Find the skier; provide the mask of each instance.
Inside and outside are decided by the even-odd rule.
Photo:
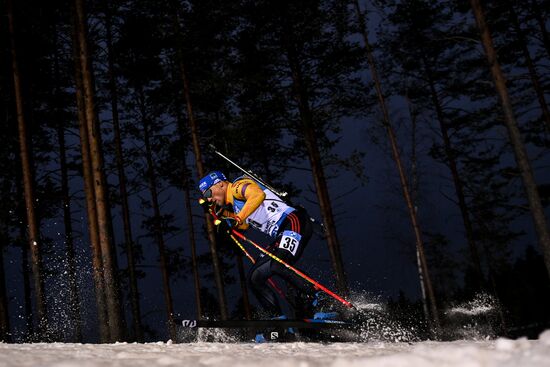
[[[312,235],[312,222],[305,209],[301,207],[294,208],[290,206],[270,190],[247,176],[241,176],[232,182],[228,181],[225,175],[219,171],[213,171],[201,179],[199,183],[199,188],[205,200],[203,205],[208,209],[214,208],[222,222],[221,226],[226,226],[225,231],[230,227],[242,230],[252,227],[268,235],[274,239],[266,249],[277,257],[291,265],[299,260]],[[278,297],[274,291],[268,284],[268,280],[276,274],[295,287],[301,294],[306,296],[306,312],[313,313],[313,309],[307,306],[315,306],[318,302],[319,293],[315,293],[311,286],[301,278],[281,264],[270,257],[261,254],[256,260],[249,273],[248,279],[253,293],[265,311],[272,317],[284,317]],[[295,315],[301,311],[295,309],[294,305],[288,303]],[[321,313],[316,313],[317,318],[326,317]]]

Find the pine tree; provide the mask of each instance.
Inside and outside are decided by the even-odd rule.
[[[8,282],[11,278],[5,271],[4,265],[10,260],[7,256],[10,245],[16,245],[13,230],[16,224],[18,200],[15,195],[15,186],[20,186],[16,180],[17,176],[17,152],[16,125],[8,122],[14,114],[9,111],[13,111],[13,88],[11,84],[11,76],[4,72],[0,76],[0,113],[3,117],[4,128],[0,130],[0,139],[3,143],[0,147],[0,169],[4,174],[0,176],[0,199],[3,204],[0,210],[0,340],[7,342],[12,341],[10,324],[9,301],[7,287]],[[2,50],[2,56],[7,55],[9,49],[6,44],[6,37],[0,37],[0,50]],[[9,66],[11,61],[9,57],[2,57],[0,63],[1,70],[10,70]],[[3,35],[7,33],[5,21],[0,31]]]
[[[40,250],[40,245],[41,241],[39,231],[39,226],[35,212],[35,207],[33,169],[31,165],[31,151],[28,140],[22,89],[16,46],[13,4],[11,0],[7,0],[8,19],[10,39],[12,67],[16,106],[21,160],[23,177],[24,194],[26,206],[28,233],[28,244],[32,257],[32,272],[38,320],[39,331],[44,338],[47,327],[47,318],[44,288],[44,282],[42,266],[42,258]]]
[[[437,304],[427,263],[424,248],[420,227],[418,223],[417,213],[412,200],[408,180],[405,174],[397,142],[395,131],[391,122],[382,88],[377,66],[373,56],[372,49],[368,36],[365,21],[357,0],[355,3],[355,9],[360,25],[360,31],[363,36],[363,40],[366,50],[371,76],[374,82],[380,106],[383,116],[383,123],[389,137],[392,151],[393,158],[397,166],[398,171],[404,196],[411,220],[415,237],[421,272],[421,278],[430,303],[431,316],[430,321],[434,323],[436,330],[440,327]]]
[[[75,63],[75,93],[79,126],[79,131],[81,154],[82,168],[87,214],[88,229],[92,258],[93,275],[99,327],[100,341],[105,343],[110,341],[110,332],[108,324],[108,318],[106,306],[104,277],[102,271],[103,266],[102,262],[101,249],[98,238],[97,220],[95,200],[95,194],[93,190],[93,180],[91,171],[90,152],[89,147],[86,117],[84,109],[84,102],[82,94],[82,80],[81,65],[79,61],[79,56],[80,52],[76,32],[73,31],[73,55]]]
[[[201,90],[200,80],[191,79],[190,75],[197,75],[215,78],[212,74],[214,65],[209,65],[207,60],[212,60],[213,44],[216,40],[209,34],[212,30],[201,26],[204,19],[208,19],[213,24],[223,27],[227,16],[221,12],[219,8],[227,8],[223,2],[212,1],[212,3],[203,1],[191,4],[190,11],[180,14],[179,10],[181,6],[172,0],[169,7],[173,12],[173,25],[175,56],[181,82],[180,87],[183,92],[183,101],[186,107],[187,118],[191,139],[197,177],[202,178],[207,172],[205,166],[203,148],[201,142],[204,135],[206,135],[204,127],[199,125],[197,117],[201,110],[202,105],[197,106],[197,100],[201,101],[195,91]],[[228,313],[224,282],[222,275],[222,265],[219,255],[219,250],[216,240],[215,230],[209,215],[205,213],[206,226],[218,299],[221,319],[227,319]],[[199,54],[194,53],[188,54],[185,50],[192,50],[193,45],[201,45]],[[217,96],[212,94],[207,97],[208,104],[214,105]],[[204,112],[212,114],[213,106],[209,106]],[[196,37],[189,39],[185,37],[186,32]],[[215,36],[227,37],[227,35],[217,33]],[[195,64],[200,66],[194,69]],[[190,66],[192,60],[195,62]],[[214,16],[219,17],[214,20]],[[195,28],[198,24],[199,28]]]
[[[336,142],[339,129],[339,122],[342,116],[355,116],[362,108],[363,97],[359,92],[362,85],[356,74],[361,65],[360,50],[348,41],[349,32],[347,19],[343,18],[339,2],[320,1],[273,3],[244,1],[242,6],[243,30],[240,36],[244,42],[241,53],[255,63],[249,83],[259,84],[266,80],[264,87],[251,89],[241,97],[255,97],[249,93],[259,90],[260,94],[245,111],[244,118],[253,113],[271,120],[280,121],[280,126],[267,127],[279,137],[290,133],[294,140],[290,144],[272,139],[268,146],[275,144],[277,148],[272,151],[283,157],[289,150],[294,158],[307,157],[312,169],[314,186],[325,226],[327,239],[338,288],[345,291],[347,287],[340,246],[338,242],[326,176],[327,160],[335,158],[330,149]],[[261,114],[261,106],[272,108]],[[259,128],[267,126],[260,117]],[[267,75],[262,75],[264,69]],[[272,115],[267,114],[273,110]]]
[[[489,65],[494,81],[496,90],[503,108],[504,118],[518,167],[521,174],[524,186],[541,248],[544,255],[547,270],[550,276],[550,232],[548,225],[542,206],[536,183],[533,174],[529,159],[526,152],[510,100],[504,77],[493,44],[491,34],[488,28],[482,8],[478,0],[471,0],[471,4],[473,11],[480,33],[482,42]]]
[[[105,0],[103,6],[105,10],[104,18],[105,20],[106,44],[108,56],[108,81],[111,103],[111,107],[115,144],[116,162],[119,185],[119,190],[124,228],[125,248],[127,259],[128,279],[130,287],[130,300],[132,312],[135,339],[139,342],[143,341],[143,335],[136,270],[135,265],[134,242],[132,234],[132,227],[130,214],[126,175],[125,170],[126,163],[124,159],[119,114],[118,90],[117,86],[115,64],[115,52],[113,48],[113,29],[112,20],[114,11],[111,4]]]
[[[114,258],[114,249],[112,237],[110,210],[107,198],[107,189],[103,163],[102,142],[95,102],[95,92],[91,62],[89,57],[86,20],[83,0],[75,0],[75,32],[78,43],[80,70],[82,81],[82,97],[86,120],[80,123],[86,123],[90,157],[93,185],[90,189],[94,190],[97,221],[98,241],[101,248],[101,252],[108,320],[110,331],[110,340],[115,341],[123,340],[124,336],[123,323],[121,312],[119,292],[117,284],[116,264]]]

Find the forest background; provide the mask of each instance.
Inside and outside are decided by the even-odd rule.
[[[421,338],[452,324],[446,310],[486,295],[499,311],[493,329],[497,335],[536,335],[550,324],[550,239],[547,232],[550,197],[550,114],[548,110],[550,47],[547,1],[387,1],[224,1],[134,0],[120,1],[2,1],[0,108],[2,119],[0,157],[0,341],[142,341],[175,338],[174,317],[251,317],[255,304],[243,279],[248,265],[231,244],[209,224],[198,205],[197,179],[210,170],[221,169],[232,179],[241,174],[213,153],[210,144],[290,195],[289,199],[306,207],[321,224],[299,267],[324,283],[354,298],[384,305],[388,318],[419,326]]]

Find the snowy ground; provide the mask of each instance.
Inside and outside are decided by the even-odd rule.
[[[491,339],[495,333],[491,326],[498,312],[495,302],[481,294],[472,301],[449,308],[443,313],[448,327],[443,336],[460,340],[452,342],[407,342],[419,340],[417,328],[408,328],[390,319],[382,304],[365,299],[353,299],[354,303],[365,313],[366,319],[361,325],[361,337],[352,340],[368,340],[361,343],[283,343],[261,344],[237,342],[234,334],[218,329],[202,329],[197,333],[190,329],[180,334],[181,340],[201,340],[203,341],[177,344],[169,342],[138,344],[119,343],[115,344],[78,344],[60,343],[12,344],[0,343],[0,367],[103,367],[110,366],[125,367],[174,366],[235,367],[239,366],[262,367],[357,367],[361,366],[404,367],[550,367],[550,329],[541,334],[537,340],[522,338],[515,340],[501,338]],[[206,340],[215,340],[224,342],[206,342]]]
[[[63,343],[11,344],[0,343],[0,367],[54,366],[71,367],[93,367],[116,366],[126,367],[155,366],[184,366],[233,367],[238,366],[269,367],[274,366],[287,367],[332,366],[337,367],[378,366],[389,367],[400,366],[415,367],[476,366],[513,367],[550,367],[550,330],[546,330],[537,340],[520,339],[516,340],[503,339],[475,341],[399,343],[340,343],[328,344],[306,343],[255,344],[251,343],[207,343],[203,342],[184,344],[163,343],[133,344],[120,343],[114,344],[67,344]]]

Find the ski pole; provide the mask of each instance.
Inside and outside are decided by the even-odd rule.
[[[245,254],[248,259],[254,264],[256,263],[255,259],[249,254],[241,243],[231,234],[230,233],[230,237]],[[275,282],[272,278],[268,278],[268,282],[275,291],[284,299],[286,299],[286,297],[282,290],[280,288]]]
[[[212,144],[209,144],[209,148],[216,154],[234,166],[242,172],[258,182],[277,195],[285,198],[289,194],[285,191],[279,191],[274,188],[252,172],[245,169],[240,166],[222,153],[218,151],[216,147]],[[324,234],[326,231],[324,225],[322,222],[310,216],[311,221],[321,227],[320,228]]]
[[[344,305],[349,308],[355,308],[355,306],[348,301],[343,298],[330,290],[321,284],[297,269],[288,264],[278,257],[265,249],[239,232],[234,229],[231,229],[231,232],[238,237],[251,244],[259,250],[265,254],[278,262],[305,280],[312,284],[315,288],[320,290],[324,292],[332,297],[337,300]]]
[[[231,229],[231,233],[244,240],[248,242],[260,251],[278,262],[299,276],[313,285],[315,289],[319,289],[335,299],[344,305],[349,308],[355,308],[355,306],[337,294],[333,292],[321,284],[305,274],[299,270],[288,264],[281,259],[276,256],[245,236],[241,233],[232,228]],[[212,215],[215,221],[214,224],[219,225],[221,221],[218,216],[213,210],[209,209],[210,214]],[[204,198],[199,200],[200,203],[204,202]],[[239,248],[244,249],[240,243],[239,242]],[[276,290],[278,288],[275,286]]]
[[[289,194],[285,191],[279,191],[272,187],[251,171],[248,171],[240,166],[222,153],[218,151],[216,147],[212,144],[209,144],[209,148],[216,154],[234,166],[246,175],[255,180],[262,185],[277,195],[283,197],[285,197]],[[326,230],[322,222],[310,216],[311,221],[316,224],[320,227],[324,235],[326,234]],[[288,198],[287,201],[289,203]]]
[[[247,258],[254,264],[256,263],[255,259],[251,256],[241,243],[230,233],[230,237],[236,244],[244,253]],[[287,299],[284,293],[281,289],[272,278],[268,278],[268,282],[277,293],[284,299]],[[214,211],[209,208],[209,212],[214,219],[214,223],[217,227],[221,222],[218,216]],[[198,202],[202,205],[204,203],[204,199],[200,198]]]
[[[240,242],[231,234],[230,233],[230,237],[243,252],[248,259],[253,263],[251,264],[255,264],[255,260],[254,259],[248,252]]]
[[[209,144],[209,146],[215,154],[219,155],[221,157],[234,166],[242,172],[260,183],[261,184],[279,196],[284,197],[288,195],[288,193],[283,191],[279,191],[275,189],[260,178],[256,175],[250,171],[248,171],[243,168],[234,162],[226,156],[217,150],[217,149],[213,144]]]

